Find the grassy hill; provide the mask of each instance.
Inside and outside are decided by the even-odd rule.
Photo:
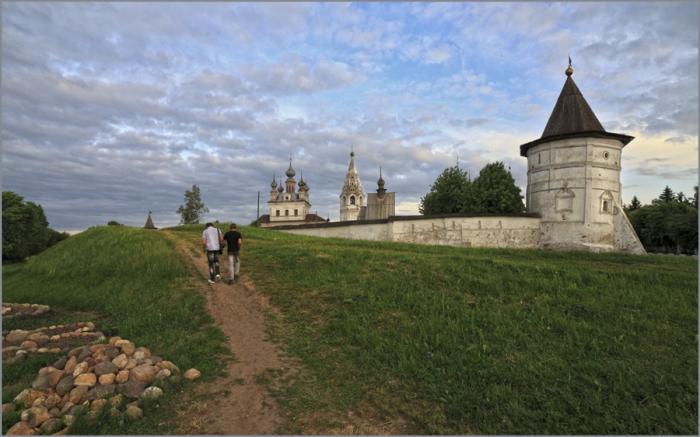
[[[288,432],[340,430],[349,410],[381,421],[401,418],[406,433],[553,434],[692,434],[698,433],[697,261],[690,258],[509,250],[470,249],[299,237],[261,229],[243,228],[242,273],[250,276],[282,314],[271,318],[272,334],[287,345],[288,353],[303,362],[303,372],[288,386],[276,392],[282,408],[289,419]],[[60,313],[78,311],[97,315],[99,328],[145,345],[184,368],[197,367],[210,377],[221,370],[223,336],[205,312],[204,299],[193,287],[192,271],[161,232],[119,227],[101,227],[76,235],[22,264],[3,266],[4,301],[47,303]],[[88,431],[127,433],[167,433],[161,422],[168,414],[147,412],[147,419],[130,428],[108,428]],[[196,242],[201,236],[201,226],[173,228],[175,236]],[[22,371],[3,366],[3,399],[10,397],[7,380],[22,378]],[[16,321],[4,321],[3,330],[19,325]]]
[[[277,393],[291,421],[290,433],[311,429],[332,430],[350,410],[370,409],[380,418],[403,417],[407,432],[423,433],[534,434],[696,434],[698,430],[697,260],[691,258],[440,247],[294,236],[261,229],[243,228],[242,272],[252,277],[260,291],[268,294],[284,316],[275,323],[274,334],[288,345],[290,355],[301,358],[306,370],[290,388]],[[197,238],[202,229],[181,228],[182,237]]]
[[[226,352],[223,333],[212,324],[213,320],[206,311],[204,297],[193,288],[190,269],[176,251],[174,245],[159,232],[116,226],[94,228],[67,239],[23,263],[3,266],[3,301],[40,303],[51,305],[54,315],[49,319],[25,320],[3,320],[3,329],[28,328],[28,329],[90,317],[106,335],[117,335],[149,348],[156,354],[174,362],[183,370],[194,367],[202,371],[204,377],[210,379],[223,370],[222,359]],[[54,361],[55,357],[36,357],[21,366],[3,366],[3,402],[7,402],[31,381],[39,367]],[[92,429],[80,429],[85,433],[99,432],[124,433],[167,433],[168,429],[159,423],[164,416],[147,411],[146,420],[130,427],[116,428],[111,423]]]

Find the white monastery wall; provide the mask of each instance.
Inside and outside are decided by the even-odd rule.
[[[369,224],[349,222],[340,226],[307,225],[294,229],[279,229],[283,232],[294,234],[321,237],[333,237],[362,240],[385,241],[391,241],[389,230],[388,223]]]
[[[502,216],[480,217],[451,217],[440,217],[391,218],[380,223],[365,223],[361,222],[337,223],[330,225],[308,225],[279,230],[283,232],[301,235],[382,241],[390,241],[436,245],[447,245],[468,247],[537,248],[540,242],[540,219],[536,217],[516,217]]]

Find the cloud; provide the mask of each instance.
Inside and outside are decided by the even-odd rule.
[[[568,53],[574,60],[576,82],[607,129],[637,136],[625,149],[623,183],[654,194],[668,174],[692,188],[697,170],[686,164],[697,157],[697,9],[692,2],[633,4],[578,4],[382,3],[196,4],[66,3],[44,4],[11,2],[2,4],[2,167],[4,187],[43,205],[53,227],[76,230],[111,220],[141,226],[151,209],[158,226],[174,224],[184,191],[199,183],[213,219],[248,222],[255,218],[258,190],[264,200],[273,173],[282,174],[292,153],[294,166],[311,185],[312,210],[337,220],[339,192],[353,146],[365,189],[372,192],[380,168],[402,211],[412,211],[440,172],[457,161],[475,175],[485,163],[501,160],[510,166],[518,185],[524,188],[527,170],[517,146],[540,136],[564,80],[563,71]]]

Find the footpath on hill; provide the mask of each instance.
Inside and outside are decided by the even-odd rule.
[[[250,279],[244,273],[240,280],[232,284],[221,282],[210,285],[198,280],[194,283],[201,283],[201,291],[206,295],[208,311],[228,338],[228,346],[235,356],[234,360],[228,364],[227,375],[212,381],[199,384],[188,402],[190,406],[177,417],[179,431],[183,434],[272,434],[284,423],[275,400],[271,397],[267,387],[260,382],[270,370],[280,374],[287,373],[292,370],[279,345],[267,340],[264,312],[272,309],[265,296],[259,293]],[[207,278],[208,270],[206,258],[195,251],[193,243],[184,241],[181,237],[166,231],[165,235],[174,242],[182,254],[192,262],[198,273]],[[227,263],[222,262],[222,277],[228,277]]]

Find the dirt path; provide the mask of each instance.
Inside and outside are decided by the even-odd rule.
[[[244,272],[240,280],[230,285],[220,281],[210,286],[200,280],[202,291],[206,296],[208,310],[229,340],[227,345],[237,358],[228,365],[228,376],[206,383],[197,384],[189,409],[181,414],[178,421],[182,424],[180,429],[183,434],[273,434],[283,423],[275,401],[270,395],[266,387],[256,381],[268,368],[285,372],[290,369],[278,345],[267,340],[265,326],[264,311],[271,308],[265,297],[257,292],[251,281]],[[206,257],[192,250],[176,235],[164,232],[191,261],[200,275],[207,279],[208,271]],[[221,266],[222,277],[228,278],[228,259],[223,255]]]

